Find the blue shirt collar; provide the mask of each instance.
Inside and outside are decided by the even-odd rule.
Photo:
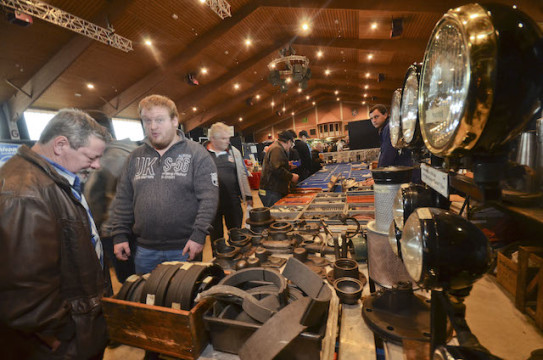
[[[59,174],[67,180],[72,187],[74,186],[74,183],[80,183],[80,180],[77,175],[68,170],[59,164],[44,156],[41,156],[54,167]]]

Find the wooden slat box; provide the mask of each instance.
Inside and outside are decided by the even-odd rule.
[[[109,333],[111,339],[120,343],[148,350],[183,359],[197,359],[209,340],[203,322],[203,314],[212,306],[210,301],[200,302],[189,311],[178,310],[164,307],[154,306],[110,298],[103,298],[103,307]]]

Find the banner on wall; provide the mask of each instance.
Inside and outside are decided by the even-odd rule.
[[[6,162],[14,155],[15,155],[20,144],[15,144],[1,143],[0,141],[0,167]]]

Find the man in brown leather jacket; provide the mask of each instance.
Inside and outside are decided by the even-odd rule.
[[[101,298],[110,292],[108,278],[103,268],[101,243],[84,197],[80,195],[79,178],[75,174],[82,170],[99,167],[99,160],[109,139],[109,133],[85,113],[77,110],[61,110],[48,124],[41,135],[40,139],[31,149],[21,145],[16,155],[0,168],[0,354],[2,359],[101,359],[107,340],[106,326],[101,307]]]

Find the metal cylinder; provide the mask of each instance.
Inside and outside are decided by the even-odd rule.
[[[516,161],[518,164],[527,166],[531,168],[535,168],[536,150],[536,135],[534,131],[529,131],[521,133],[519,147]]]
[[[370,221],[367,226],[368,269],[369,276],[374,282],[383,287],[390,288],[398,282],[410,282],[415,283],[409,275],[403,263],[397,255],[395,255],[389,243],[387,234],[377,231],[376,226],[376,221]]]
[[[398,190],[402,184],[410,182],[413,168],[411,167],[386,167],[372,170],[372,175],[374,179],[375,223],[376,231],[384,234],[388,234],[388,230],[393,219],[392,207],[394,199]]]

